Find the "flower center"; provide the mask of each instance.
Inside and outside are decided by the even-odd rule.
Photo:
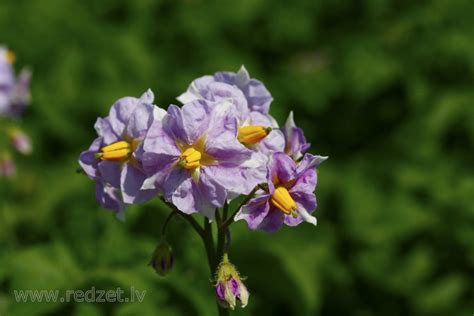
[[[15,61],[16,60],[16,56],[12,51],[8,50],[6,52],[6,59],[8,63],[13,64]]]
[[[297,207],[295,202],[289,193],[289,191],[283,186],[278,186],[271,197],[270,202],[276,207],[280,210],[287,215],[293,214],[296,215],[294,212],[295,212]]]
[[[272,130],[272,128],[259,125],[250,125],[248,126],[241,127],[238,129],[238,133],[237,137],[239,141],[243,144],[247,145],[251,145],[255,144],[259,142],[267,136]]]
[[[96,157],[102,160],[117,161],[122,161],[128,159],[133,151],[133,147],[131,143],[121,140],[123,141],[118,141],[112,144],[105,146],[101,148],[101,152],[96,154]]]
[[[195,169],[201,165],[201,160],[202,156],[201,152],[197,150],[193,147],[190,147],[185,150],[182,153],[179,160],[178,165],[186,169],[191,170]]]

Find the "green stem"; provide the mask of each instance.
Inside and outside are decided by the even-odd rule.
[[[217,229],[217,242],[216,253],[218,260],[221,260],[224,252],[225,240],[226,232],[228,228],[229,227],[224,227],[222,226],[222,222],[216,221]]]
[[[207,256],[211,275],[211,278],[214,278],[214,273],[217,267],[217,263],[216,252],[214,247],[214,243],[211,224],[207,218],[205,216],[204,221],[204,236],[203,240],[206,251]]]
[[[226,217],[226,213],[225,211],[227,206],[227,202],[224,207],[223,216],[221,220],[219,210],[216,210],[216,215],[217,237],[217,241],[216,252],[215,252],[217,261],[218,263],[222,259],[224,251],[225,243],[225,233],[227,229],[227,227],[226,226],[223,230],[221,226]],[[229,311],[227,308],[223,308],[219,303],[216,297],[216,302],[219,316],[225,316],[229,315]],[[218,267],[216,264],[216,271]]]
[[[216,300],[218,309],[218,315],[221,316],[228,316],[229,314],[229,309],[221,307],[219,303]]]
[[[204,230],[191,215],[186,214],[178,210],[177,207],[170,203],[166,201],[165,201],[163,197],[160,197],[161,201],[167,205],[169,207],[175,212],[185,219],[185,220],[189,222],[194,229],[200,236],[203,240],[204,236]]]
[[[228,216],[229,204],[228,205],[227,200],[224,205],[223,212],[223,221],[225,221],[226,220]]]
[[[211,224],[207,218],[204,218],[204,228],[198,224],[198,223],[191,215],[185,214],[181,212],[172,204],[167,202],[162,198],[160,199],[173,210],[166,220],[162,232],[163,232],[166,226],[170,219],[175,215],[172,214],[179,214],[186,220],[190,223],[194,230],[198,233],[202,240],[204,244],[208,261],[209,269],[210,269],[211,279],[214,280],[214,274],[218,267],[219,262],[217,261],[221,259],[221,255],[217,256],[217,254],[223,254],[223,250],[225,237],[225,229],[224,232],[224,237],[219,237],[221,235],[221,231],[222,230],[218,229],[218,240],[221,238],[222,240],[216,248],[214,242]],[[218,311],[218,316],[228,316],[230,311],[219,304],[216,297],[216,303]],[[216,221],[218,228],[221,226],[222,222],[220,218],[220,214],[217,216],[218,210],[216,210]]]
[[[167,217],[165,220],[164,224],[162,226],[161,232],[161,236],[159,237],[163,238],[165,236],[167,227],[171,219],[177,214],[176,210],[172,210],[172,211]]]

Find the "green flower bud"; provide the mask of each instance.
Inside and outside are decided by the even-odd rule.
[[[172,248],[166,241],[162,240],[158,245],[155,250],[149,265],[151,265],[158,275],[162,276],[167,275],[171,270],[173,265],[174,259],[172,251]]]

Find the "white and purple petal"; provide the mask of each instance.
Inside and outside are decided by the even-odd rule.
[[[119,140],[121,136],[121,135],[116,133],[113,129],[109,119],[107,118],[98,118],[95,123],[94,127],[98,135],[99,136],[103,139],[103,143],[106,144],[111,144]]]
[[[317,168],[321,163],[328,159],[328,157],[326,156],[313,155],[308,153],[306,153],[303,157],[301,161],[299,162],[296,170],[297,174],[301,174],[305,172],[306,170],[311,169]]]
[[[195,181],[189,174],[177,187],[171,194],[171,201],[182,213],[190,214],[198,212],[210,219],[214,218],[216,207],[219,207],[223,206],[225,200],[225,193],[222,188],[214,183],[209,179]]]
[[[270,105],[273,99],[271,95],[262,82],[251,78],[243,65],[237,73],[231,72],[218,72],[211,76],[204,76],[197,79],[192,82],[185,93],[181,94],[177,99],[184,104],[197,99],[206,99],[212,101],[216,101],[222,98],[232,98],[237,110],[244,114],[249,110],[264,113],[268,113]],[[235,87],[242,92],[237,94],[228,87]],[[246,101],[246,108],[241,99],[242,94]],[[215,83],[227,84],[227,86],[219,85],[215,85]]]
[[[119,189],[110,186],[99,181],[96,184],[96,198],[100,205],[105,208],[109,209],[115,212],[117,217],[121,220],[124,220],[124,212],[126,207],[121,198]]]
[[[221,134],[214,137],[208,137],[205,144],[205,149],[206,153],[210,155],[219,162],[217,164],[224,164],[237,166],[249,159],[250,159],[252,155],[252,151],[247,148],[241,144],[233,133],[224,130]]]
[[[82,168],[88,177],[94,180],[98,180],[100,176],[98,169],[98,164],[100,161],[95,156],[95,155],[103,144],[103,137],[99,137],[94,140],[89,149],[81,153],[79,159],[79,163]]]
[[[137,140],[143,140],[149,128],[152,124],[155,118],[154,115],[156,107],[154,105],[141,103],[142,104],[138,104],[130,116],[127,126],[126,133],[129,138]]]
[[[264,194],[251,199],[246,205],[245,204],[242,208],[235,216],[235,222],[242,219],[246,221],[248,225],[248,227],[252,230],[258,229],[260,225],[264,219],[268,214],[270,207],[269,203],[270,195],[268,194]]]
[[[241,66],[240,70],[236,73],[230,72],[219,72],[214,75],[214,79],[219,82],[224,82],[233,85],[237,86],[242,91],[245,96],[247,100],[248,106],[251,111],[257,111],[263,113],[268,113],[270,105],[273,100],[272,96],[261,81],[254,79],[250,78],[249,74],[245,67]]]
[[[284,213],[282,212],[278,209],[274,207],[270,207],[270,209],[267,215],[259,225],[259,229],[263,230],[269,233],[273,233],[277,231],[283,226],[285,217]]]
[[[207,75],[196,79],[190,84],[186,92],[185,92],[178,97],[177,96],[177,100],[184,104],[200,99],[205,99],[206,94],[208,89],[207,88],[208,84],[215,82],[213,76]]]
[[[186,104],[181,109],[175,105],[170,105],[168,109],[167,114],[163,119],[163,127],[168,134],[172,135],[175,140],[188,144],[194,144],[204,133],[209,125],[209,114],[212,110],[212,106],[208,101],[202,100],[196,100]]]
[[[145,153],[164,154],[164,155],[175,156],[177,157],[181,155],[181,151],[177,145],[176,139],[174,137],[173,133],[169,132],[163,128],[163,121],[155,120],[152,124],[144,140],[143,147]],[[166,119],[166,115],[164,119]]]
[[[122,167],[120,163],[118,162],[113,161],[109,161],[103,160],[105,161],[100,161],[98,164],[98,168],[100,175],[100,177],[103,181],[111,186],[116,188],[120,188],[120,182]]]
[[[109,122],[114,133],[120,137],[122,136],[126,130],[127,125],[130,118],[137,105],[140,103],[138,98],[132,97],[123,97],[115,102],[112,106],[109,113],[108,118]]]
[[[295,160],[300,159],[306,151],[310,148],[310,144],[307,142],[302,129],[297,127],[294,121],[292,110],[288,117],[284,127],[283,132],[286,141],[285,152],[289,155]]]
[[[273,182],[284,183],[290,182],[294,178],[296,171],[297,166],[293,159],[284,153],[278,152],[274,153],[269,163],[269,179],[268,177],[269,182]]]
[[[142,190],[143,185],[147,177],[143,171],[130,164],[125,164],[121,172],[120,187],[122,194],[123,201],[128,204],[142,203],[148,200],[157,195],[158,191],[157,189],[152,189]]]

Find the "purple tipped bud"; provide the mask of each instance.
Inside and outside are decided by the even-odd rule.
[[[0,153],[0,177],[11,177],[15,175],[16,169],[14,162],[11,157],[8,153]]]
[[[150,264],[154,269],[160,276],[164,276],[168,274],[171,270],[174,262],[174,259],[171,246],[165,241],[161,241],[155,250],[152,258]]]
[[[217,272],[216,295],[219,303],[224,307],[234,309],[236,304],[236,301],[239,300],[244,308],[248,303],[249,292],[246,287],[243,283],[234,265],[229,262],[227,254],[224,254],[223,259],[218,268]]]
[[[28,135],[21,130],[16,128],[10,131],[10,138],[12,146],[19,152],[25,155],[31,154],[32,150],[32,146],[31,141]]]

